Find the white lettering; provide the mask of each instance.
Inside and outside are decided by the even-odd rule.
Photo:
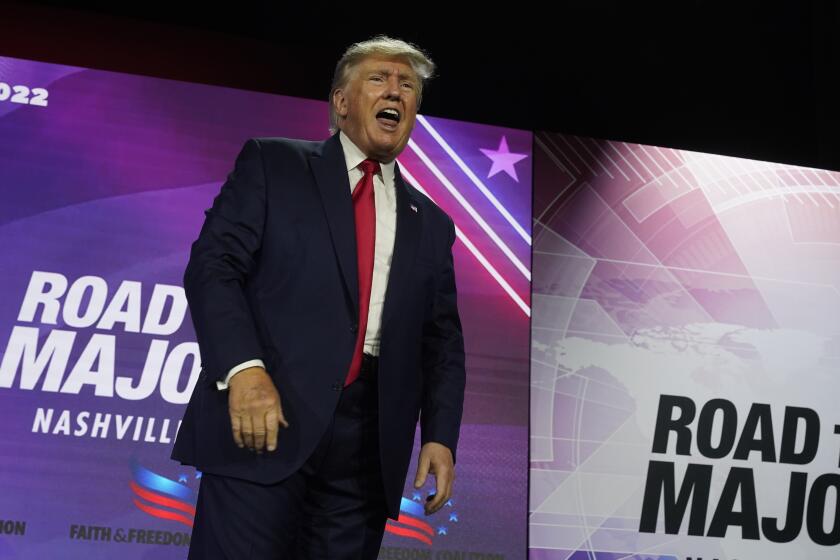
[[[38,271],[33,271],[21,306],[17,320],[23,322],[34,322],[38,305],[43,304],[43,312],[38,322],[46,324],[56,324],[61,305],[58,300],[63,295],[67,288],[68,282],[64,275],[57,273]]]
[[[52,408],[46,410],[41,407],[37,408],[35,418],[33,422],[32,432],[48,433],[54,411]]]
[[[86,411],[81,411],[76,417],[77,429],[73,433],[73,435],[78,437],[87,434],[87,420],[91,414]]]
[[[188,306],[183,288],[179,286],[160,284],[156,284],[151,298],[143,328],[143,333],[165,336],[175,333],[180,327],[184,320]],[[160,322],[167,300],[172,302],[169,316],[165,322]]]
[[[53,429],[52,433],[55,435],[61,433],[64,435],[70,435],[70,414],[68,410],[64,410],[61,414]]]
[[[116,394],[120,397],[127,400],[141,400],[149,397],[154,391],[158,384],[169,343],[167,340],[152,340],[150,344],[143,371],[136,386],[132,386],[133,379],[129,377],[121,376],[116,379],[115,386]]]
[[[88,384],[95,386],[94,394],[98,396],[112,397],[114,388],[115,340],[115,335],[94,334],[79,359],[74,366],[67,379],[61,389],[62,393],[79,394],[82,386]],[[93,368],[98,361],[98,369]]]
[[[50,332],[40,352],[37,352],[39,329],[32,327],[14,326],[6,351],[0,364],[0,388],[10,388],[20,365],[21,372],[20,389],[31,390],[38,383],[47,365],[48,365],[47,375],[41,390],[51,392],[58,392],[66,368],[76,335],[75,332],[56,330]]]
[[[97,412],[94,419],[91,431],[91,437],[107,438],[107,436],[111,418],[111,413],[106,413],[104,414]]]
[[[117,322],[124,323],[126,332],[140,332],[141,308],[141,283],[136,281],[123,281],[118,288],[98,323],[96,328],[107,330],[112,330]]]
[[[106,281],[100,277],[88,275],[78,278],[70,287],[64,303],[62,316],[66,325],[76,328],[84,328],[92,326],[103,311],[107,297],[108,289]],[[84,296],[89,290],[91,294],[85,313],[81,312]]]
[[[179,404],[186,404],[196,384],[200,373],[200,358],[197,342],[185,342],[176,346],[169,355],[166,360],[160,382],[160,391],[163,398],[170,403]],[[179,392],[178,387],[184,362],[188,357],[192,357],[192,365],[184,390]]]

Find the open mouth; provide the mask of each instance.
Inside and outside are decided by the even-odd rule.
[[[386,128],[394,130],[401,120],[401,115],[399,111],[395,109],[388,108],[377,113],[376,118],[378,122]]]

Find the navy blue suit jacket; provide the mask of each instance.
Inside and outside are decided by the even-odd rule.
[[[302,466],[322,436],[334,412],[353,353],[358,327],[358,288],[354,217],[348,173],[337,133],[323,143],[280,138],[251,138],[245,143],[230,174],[209,209],[197,240],[193,243],[183,282],[202,358],[202,371],[189,401],[171,457],[204,471],[264,483],[277,483]],[[451,218],[420,192],[404,182],[395,164],[396,226],[393,257],[383,306],[378,379],[381,463],[389,517],[397,518],[419,417],[422,443],[436,441],[448,447],[455,458],[463,407],[465,376],[463,340],[457,306],[452,251],[456,233]],[[228,409],[228,391],[219,391],[215,386],[235,364],[261,357],[277,388],[289,428],[280,428],[276,452],[258,454],[234,445]]]

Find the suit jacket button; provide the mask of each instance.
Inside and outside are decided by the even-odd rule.
[[[340,391],[342,387],[342,383],[338,382],[336,382],[332,384],[332,389],[336,391]]]
[[[356,333],[358,329],[358,325],[356,324],[352,324],[350,328],[350,332],[355,333]]]

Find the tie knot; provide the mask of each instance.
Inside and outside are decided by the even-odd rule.
[[[365,175],[372,175],[380,171],[380,165],[378,161],[370,159],[365,159],[357,166],[362,170]]]

